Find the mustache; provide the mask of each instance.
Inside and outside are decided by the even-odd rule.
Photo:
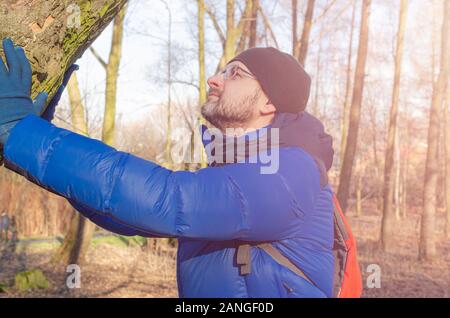
[[[221,92],[217,89],[209,89],[208,91],[208,95],[215,95],[219,97],[221,96]]]

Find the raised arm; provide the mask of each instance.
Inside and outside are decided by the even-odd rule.
[[[156,164],[117,150],[98,141],[58,128],[36,116],[29,115],[14,127],[5,146],[5,163],[8,168],[19,172],[35,183],[70,200],[75,206],[84,208],[86,217],[109,230],[112,225],[121,226],[132,235],[185,237],[215,240],[237,239],[246,240],[270,240],[287,238],[303,226],[305,219],[304,211],[311,210],[315,195],[314,190],[319,188],[319,173],[312,160],[306,157],[299,165],[309,165],[300,171],[311,171],[311,173],[299,173],[298,177],[311,186],[305,187],[305,191],[311,191],[301,202],[288,186],[283,173],[268,175],[260,174],[258,164],[236,164],[218,168],[206,168],[194,173],[185,171],[173,172]]]

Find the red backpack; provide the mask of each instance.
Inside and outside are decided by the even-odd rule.
[[[341,298],[360,298],[362,291],[362,279],[357,257],[357,249],[355,240],[350,227],[345,218],[337,198],[334,194],[333,196],[334,210],[334,242],[333,251],[335,259],[334,284],[334,297]]]

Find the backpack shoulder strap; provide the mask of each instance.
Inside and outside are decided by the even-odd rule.
[[[267,243],[253,244],[244,243],[242,244],[238,244],[237,249],[237,264],[240,265],[240,275],[246,275],[251,273],[251,254],[250,256],[251,247],[255,246],[263,250],[273,259],[278,263],[283,266],[289,269],[298,275],[306,280],[313,285],[316,286],[312,280],[308,278],[304,272],[274,247],[271,243]]]
[[[311,284],[315,286],[314,282],[306,276],[306,274],[279,251],[271,244],[269,243],[263,243],[261,244],[255,245],[263,250],[273,258],[276,262],[285,267],[289,269],[306,280]]]

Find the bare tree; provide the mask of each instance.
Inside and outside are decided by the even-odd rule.
[[[253,2],[252,6],[251,19],[249,25],[249,33],[248,48],[251,48],[256,46],[257,42],[257,30],[258,14],[260,6],[259,1],[260,0],[252,0]]]
[[[350,112],[349,127],[343,163],[340,175],[338,191],[337,195],[342,208],[345,212],[347,208],[354,159],[356,151],[360,118],[363,95],[365,78],[365,70],[367,57],[369,36],[369,20],[371,0],[363,0],[361,16],[361,23],[357,61],[355,75],[352,102]]]
[[[109,59],[106,63],[95,50],[92,46],[90,50],[104,68],[106,72],[105,101],[104,117],[103,122],[102,137],[102,141],[109,145],[114,146],[115,144],[115,131],[116,109],[117,83],[119,73],[119,69],[122,51],[123,31],[123,27],[126,10],[126,6],[121,10],[114,20],[112,40],[111,41],[111,48],[109,54]]]
[[[198,58],[199,66],[199,104],[201,105],[205,103],[207,98],[206,90],[205,59],[205,31],[204,27],[205,9],[205,5],[204,0],[197,0],[198,6],[198,52],[199,60]]]
[[[449,116],[450,116],[449,112],[450,96],[450,85],[448,85],[447,90],[446,99],[443,105],[444,127],[445,152],[445,196],[446,220],[446,232],[447,238],[450,238],[450,120]]]
[[[428,131],[428,143],[425,173],[423,200],[423,212],[421,222],[421,227],[419,249],[419,259],[430,261],[436,257],[435,234],[436,197],[437,193],[438,164],[437,151],[438,145],[441,105],[445,98],[446,90],[449,76],[448,71],[450,58],[448,45],[450,12],[450,0],[445,0],[443,4],[444,10],[441,35],[441,47],[440,70],[437,81],[433,86],[433,95],[431,104]]]
[[[308,0],[304,21],[302,33],[301,38],[297,42],[294,51],[294,55],[300,63],[300,64],[305,65],[307,55],[312,24],[314,12],[315,0]]]
[[[214,13],[210,7],[206,7],[206,11],[212,22],[223,44],[223,53],[216,68],[216,72],[225,66],[227,62],[235,56],[237,52],[239,43],[238,39],[240,40],[244,32],[245,26],[251,21],[252,11],[254,0],[246,0],[244,10],[237,24],[236,25],[234,17],[235,13],[235,0],[227,0],[226,5],[226,36],[222,31],[216,17],[215,17]],[[247,34],[243,35],[247,37]]]
[[[343,156],[345,151],[347,136],[349,116],[350,101],[351,81],[352,62],[353,52],[353,41],[355,25],[356,9],[356,5],[355,1],[352,1],[352,12],[350,32],[349,44],[347,56],[346,79],[346,83],[345,92],[344,102],[341,120],[341,134],[340,157],[340,165],[343,161]]]
[[[391,251],[395,240],[395,223],[393,207],[394,189],[394,159],[395,147],[397,136],[397,126],[398,108],[400,92],[400,83],[402,67],[405,29],[408,10],[408,0],[402,0],[400,5],[399,20],[397,36],[397,42],[395,58],[395,65],[393,89],[389,123],[388,135],[386,149],[384,176],[383,200],[383,215],[381,231],[381,241],[384,251]]]
[[[292,29],[292,55],[296,56],[297,44],[297,38],[298,18],[298,0],[293,0],[291,1]]]

